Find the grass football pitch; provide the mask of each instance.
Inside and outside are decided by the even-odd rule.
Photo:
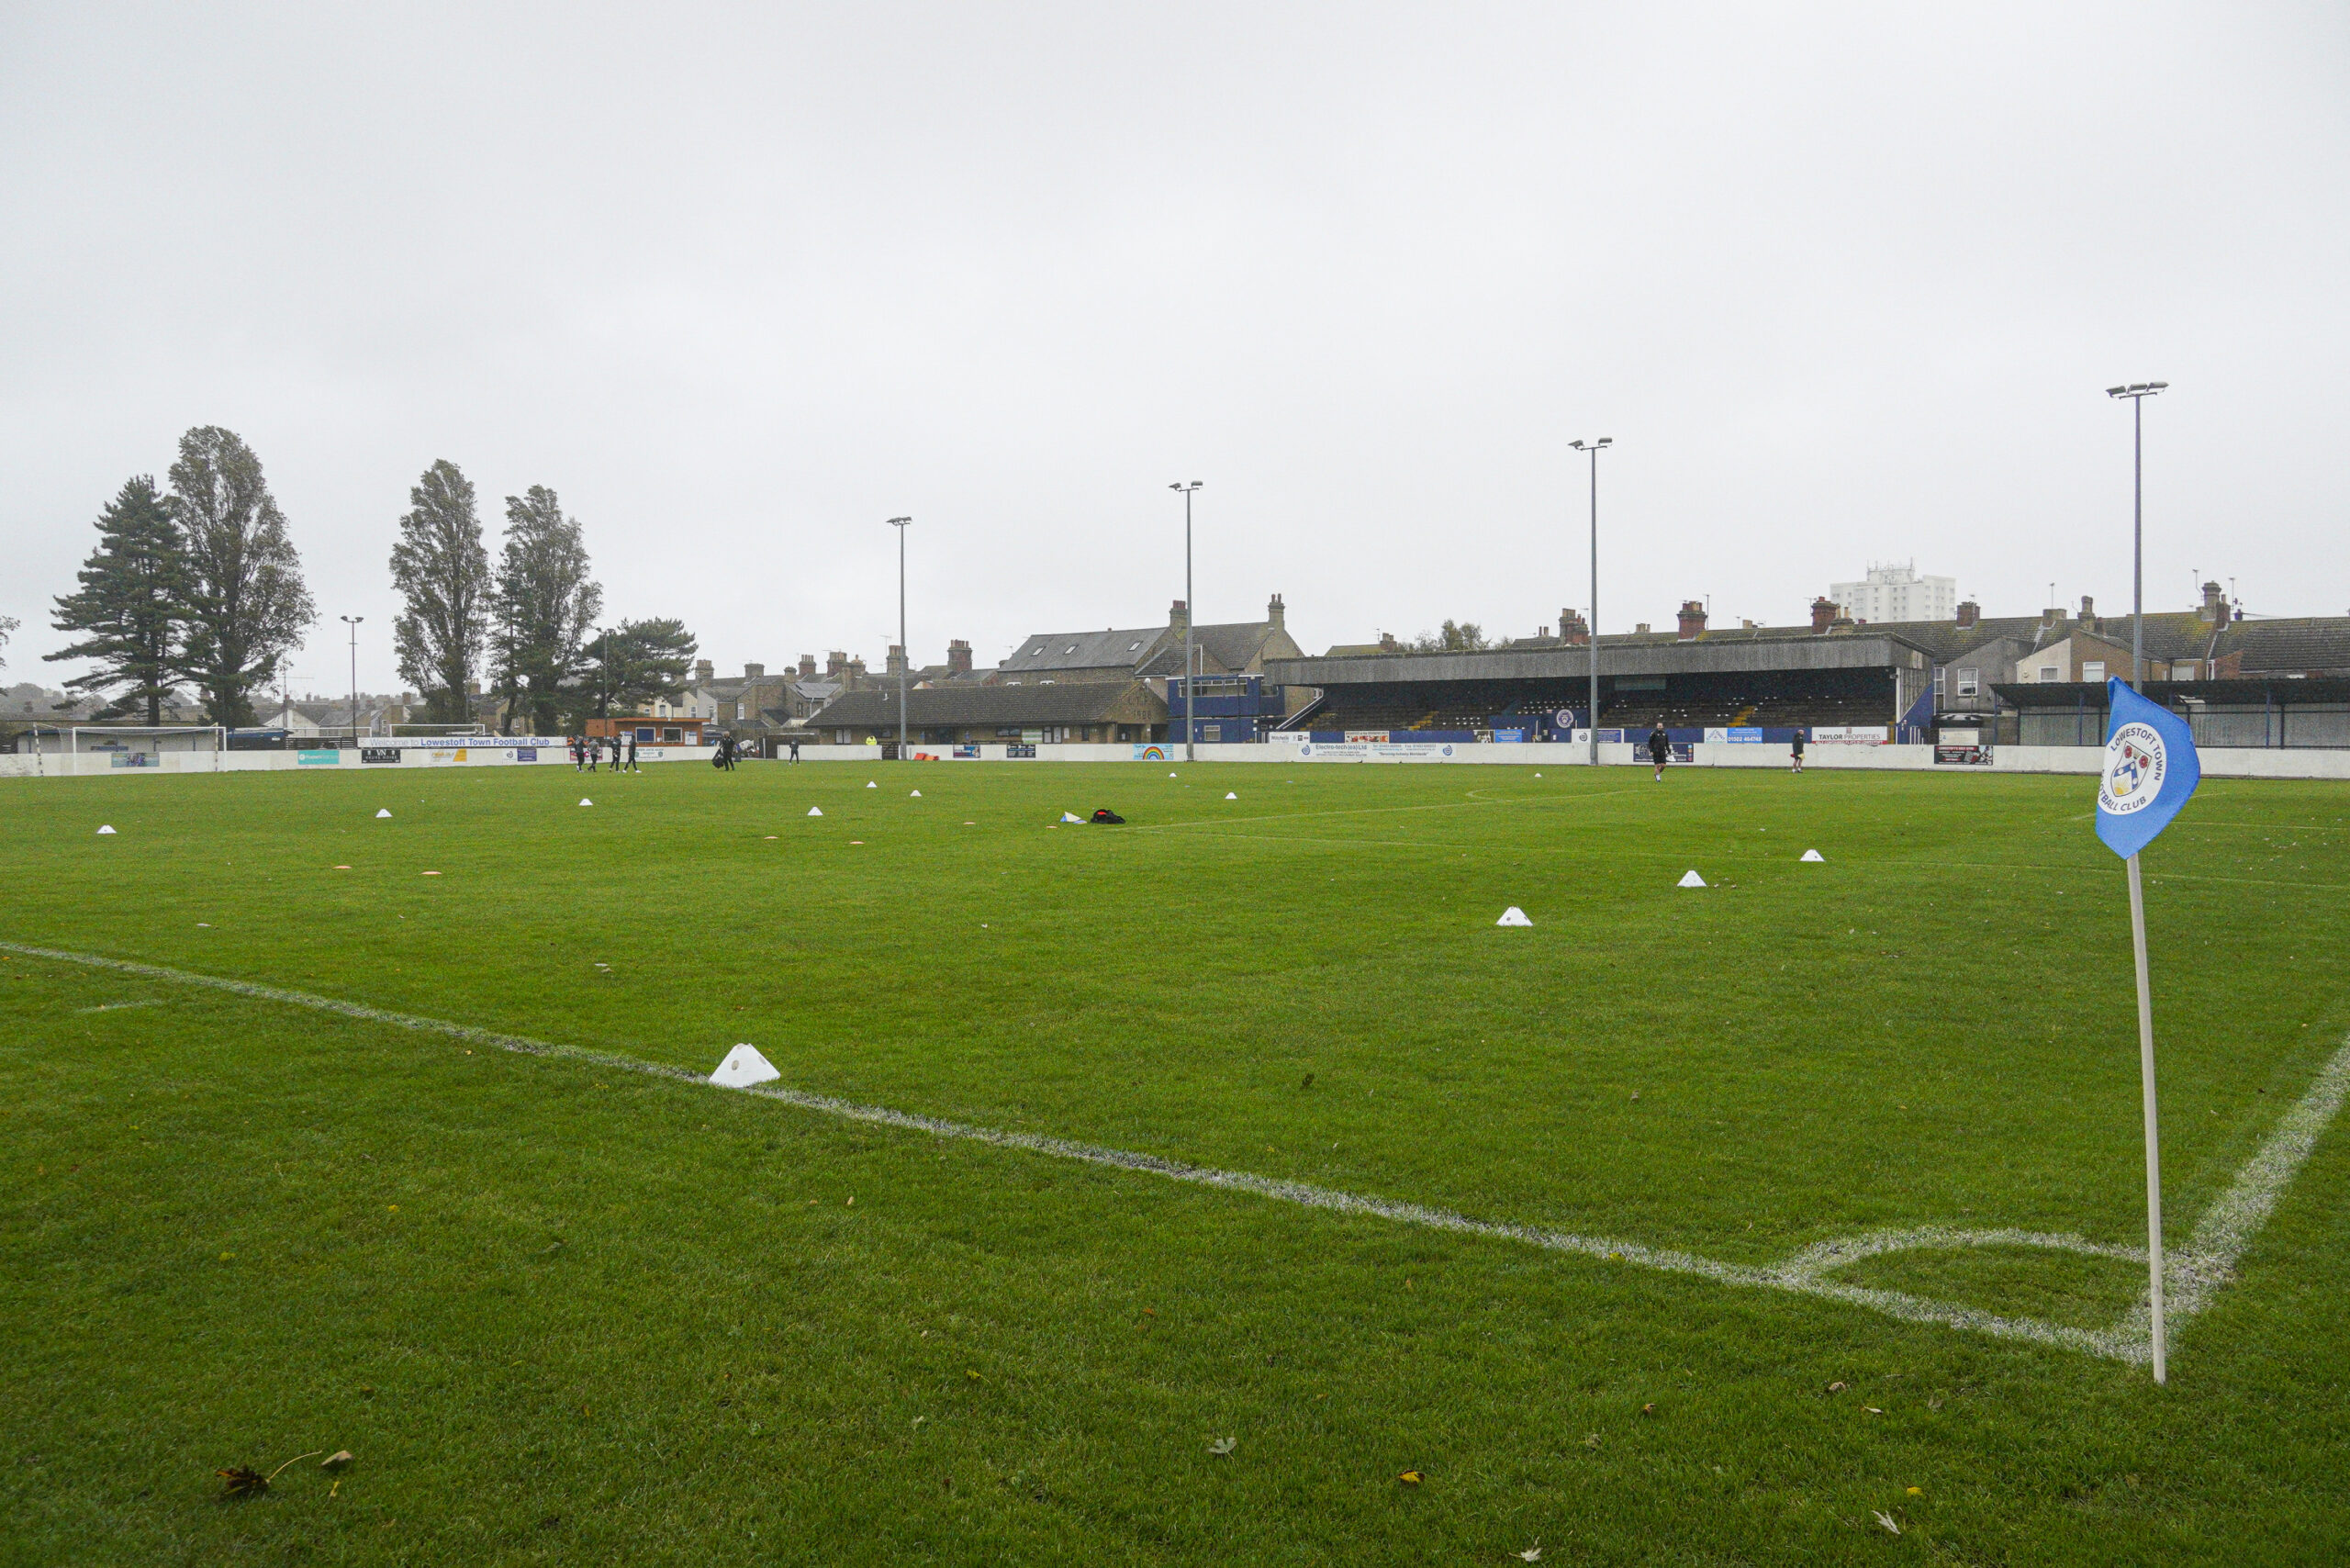
[[[2129,931],[2121,866],[2092,835],[2093,779],[1481,767],[869,765],[604,773],[409,768],[0,784],[0,1562],[35,1563],[2307,1562],[2350,1554],[2350,1126],[2325,1127],[2350,1058],[2350,790],[2213,779],[2146,857],[2169,1245],[2182,1260],[2166,1389],[2143,1365],[2144,1189]],[[780,1070],[766,1093],[699,1082],[740,1041]],[[266,1489],[231,1495],[216,1472],[291,1461]],[[1108,804],[1125,827],[1056,825]]]

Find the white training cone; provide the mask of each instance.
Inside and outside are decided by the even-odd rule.
[[[1225,799],[1237,801],[1237,793],[1228,791]]]
[[[780,1078],[780,1073],[753,1045],[736,1044],[708,1080],[712,1085],[743,1088]]]
[[[578,803],[582,807],[588,807],[592,805],[592,800],[583,797]]]
[[[102,824],[96,831],[95,835],[114,835],[118,832],[109,824]]]
[[[878,782],[869,780],[866,788],[872,789],[878,789]]]
[[[1807,849],[1799,858],[1802,862],[1821,862],[1825,859],[1817,849]]]
[[[391,817],[392,813],[386,809],[379,809],[375,815],[376,819],[384,819]]]
[[[922,793],[919,790],[915,790],[911,792],[910,798],[913,798],[917,799],[922,798]]]
[[[811,817],[820,817],[823,815],[820,807],[811,806],[809,811],[808,815]]]
[[[1070,812],[1065,812],[1060,819],[1060,823],[1082,824],[1085,820]]]
[[[1533,923],[1518,906],[1510,906],[1503,913],[1496,922],[1497,926],[1509,926],[1530,927]]]
[[[1169,777],[1172,778],[1179,776],[1174,772],[1170,771]]]
[[[1685,873],[1676,886],[1682,888],[1704,888],[1708,885],[1694,868]]]

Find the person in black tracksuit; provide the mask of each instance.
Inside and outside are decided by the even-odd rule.
[[[1660,783],[1670,756],[1670,739],[1660,719],[1646,742],[1653,763],[1655,780]]]
[[[632,772],[639,771],[637,762],[638,741],[636,736],[632,732],[627,739],[627,769]]]
[[[1791,744],[1792,772],[1799,774],[1803,771],[1806,743],[1805,734],[1801,728],[1796,728],[1794,733]]]

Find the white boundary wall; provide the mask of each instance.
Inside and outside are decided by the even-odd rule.
[[[163,754],[155,767],[117,767],[106,756],[0,756],[0,777],[113,776],[294,769],[344,772],[447,767],[524,766],[511,742],[486,746],[401,741],[402,764],[365,763],[347,749],[337,763],[302,763],[300,751]],[[1390,764],[1569,767],[1584,765],[1587,747],[1576,743],[1296,745],[1267,743],[1197,746],[1200,762],[1307,766]],[[2097,774],[2102,767],[2103,748],[1998,746],[1988,766],[1936,765],[1931,745],[1848,745],[1814,743],[1807,749],[1807,770],[1890,769],[1978,776],[2009,773]],[[2206,777],[2350,779],[2350,750],[2309,748],[2205,748],[2199,755]],[[1181,768],[1181,745],[1039,745],[1035,762],[1134,763]],[[1787,745],[1700,743],[1692,746],[1693,761],[1674,767],[1787,768]],[[806,745],[801,755],[806,762],[880,762],[878,746]],[[640,763],[710,760],[711,747],[641,747]],[[1601,745],[1602,765],[1646,767],[1645,749],[1628,744]],[[536,747],[535,767],[568,766],[567,753],[560,745]],[[1007,747],[986,744],[978,760],[1005,762]],[[952,761],[953,746],[915,746],[917,752]],[[790,766],[745,758],[745,767]]]
[[[399,763],[364,761],[364,750],[329,748],[216,752],[166,752],[150,756],[147,766],[121,766],[107,753],[0,755],[0,778],[43,777],[132,777],[171,774],[292,770],[324,773],[382,772],[456,767],[571,766],[567,748],[559,738],[551,744],[492,736],[484,745],[468,736],[464,745],[446,738],[406,738],[381,740],[365,746],[364,751],[397,750]],[[709,760],[714,747],[640,746],[639,762]]]

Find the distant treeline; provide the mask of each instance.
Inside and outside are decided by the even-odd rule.
[[[210,425],[187,431],[162,491],[151,475],[131,477],[95,520],[99,541],[79,574],[80,589],[55,600],[53,625],[81,640],[45,657],[91,661],[66,687],[108,699],[99,716],[162,723],[161,711],[184,682],[196,689],[209,722],[241,728],[258,722],[254,699],[275,680],[283,658],[319,618],[286,526],[252,450],[234,432]],[[410,510],[400,517],[389,568],[404,606],[392,625],[399,674],[424,695],[432,722],[458,724],[478,717],[472,694],[478,683],[496,700],[506,728],[548,734],[681,692],[698,644],[677,618],[655,618],[599,628],[603,604],[576,520],[565,516],[554,490],[540,485],[507,498],[502,553],[492,566],[472,484],[453,462],[433,462],[409,492]]]

